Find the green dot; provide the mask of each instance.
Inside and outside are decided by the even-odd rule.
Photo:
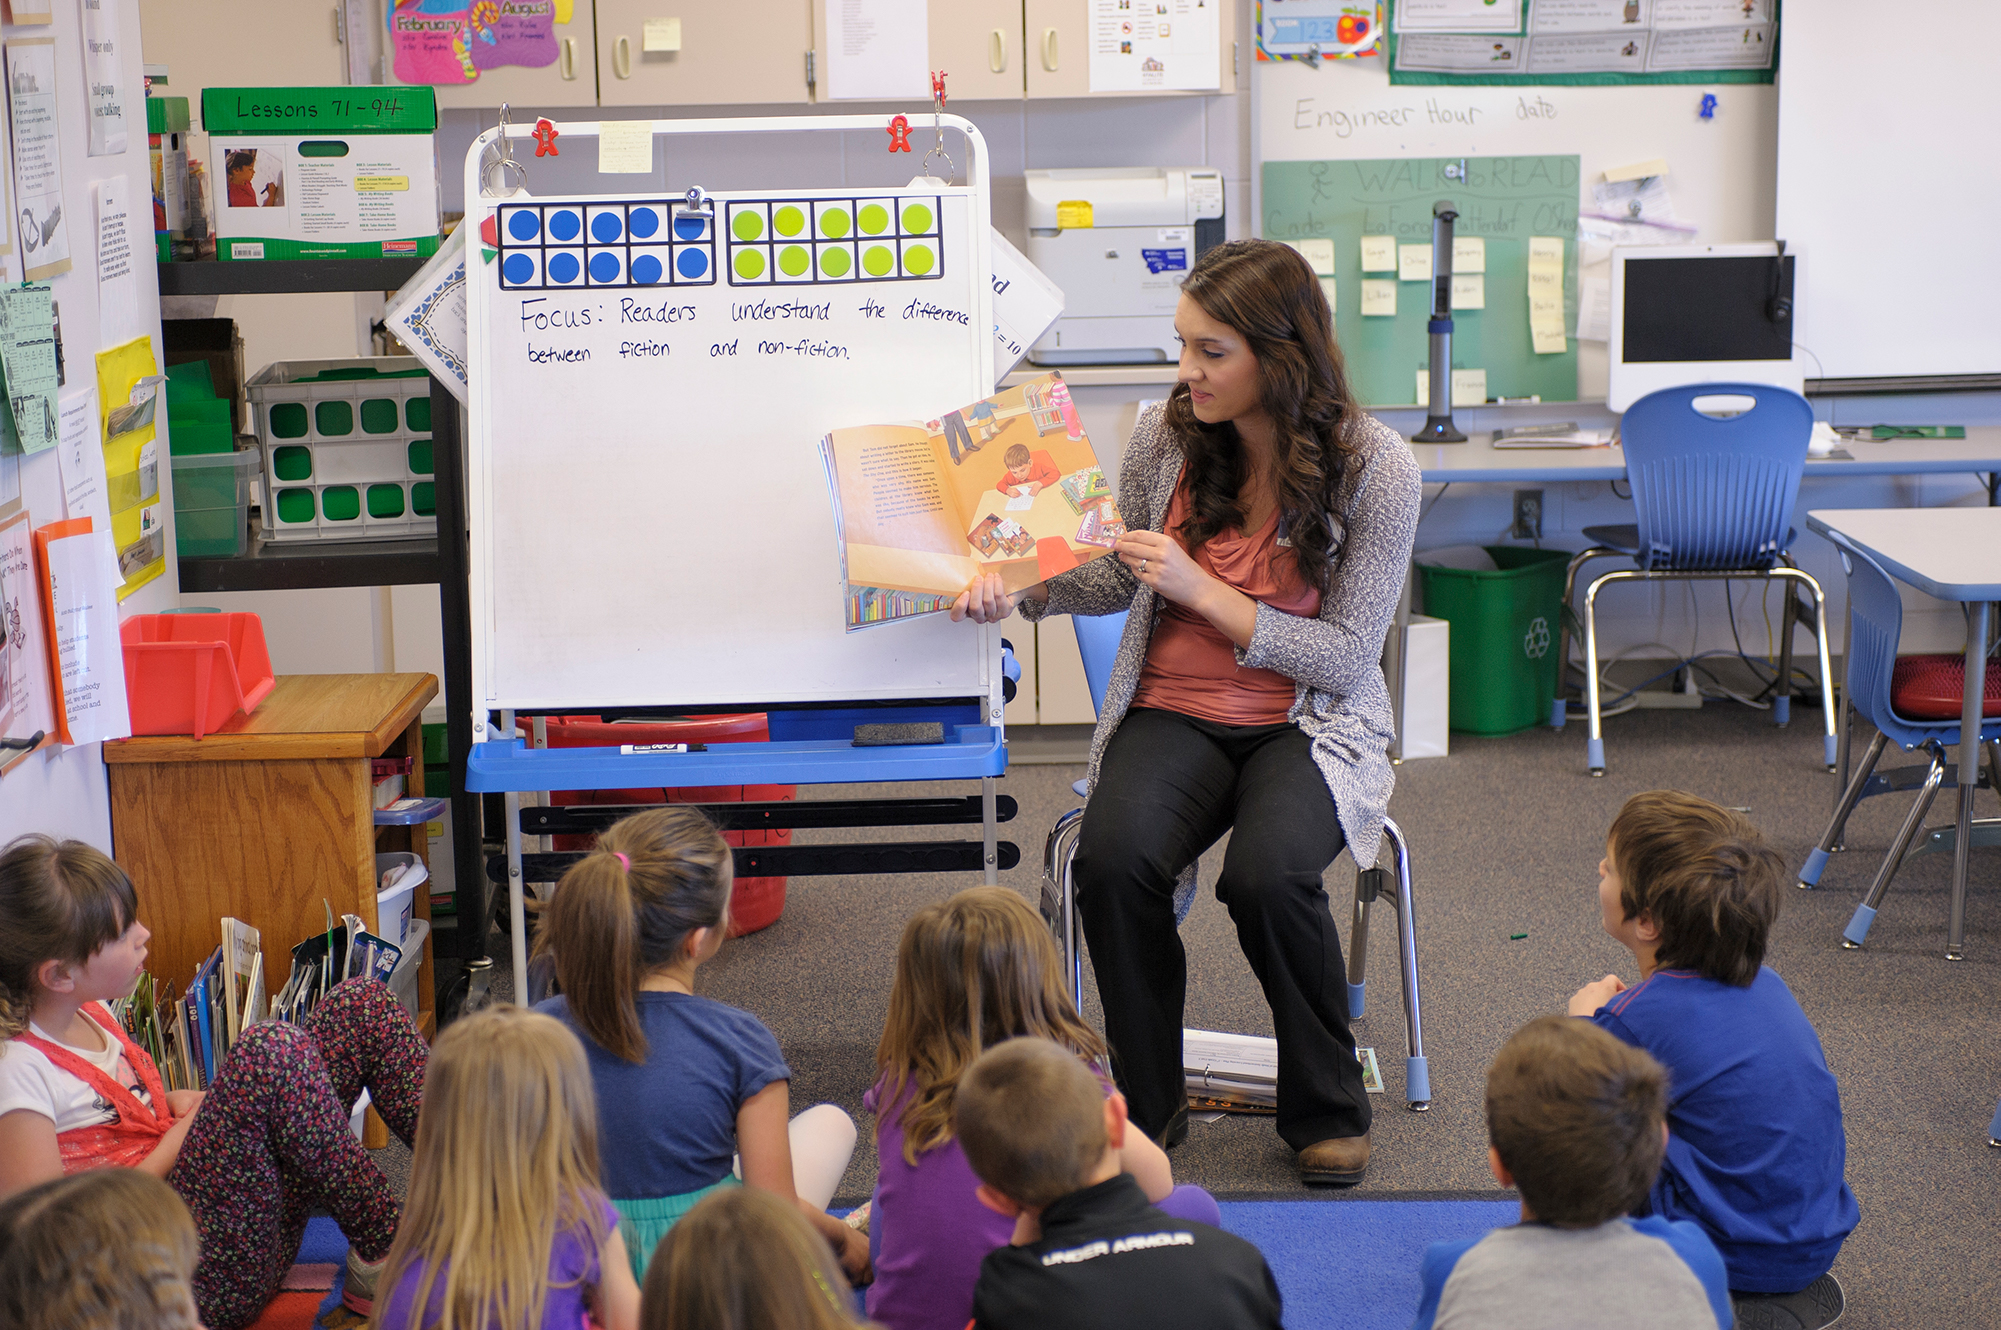
[[[894,256],[888,247],[878,245],[870,247],[863,256],[862,265],[865,271],[872,276],[881,277],[891,272],[894,266]]]
[[[913,204],[905,208],[902,215],[903,229],[906,234],[920,234],[932,230],[932,212],[927,206],[920,204]]]
[[[361,506],[360,493],[354,486],[328,486],[323,492],[321,498],[322,509],[327,519],[337,521],[350,521],[358,519]]]
[[[778,269],[787,276],[798,277],[806,273],[810,265],[810,255],[803,246],[788,246],[780,252],[777,262]]]
[[[411,489],[412,510],[415,515],[428,516],[435,514],[435,489],[434,482],[427,481],[414,484]]]
[[[858,215],[858,222],[862,232],[869,235],[879,235],[889,226],[889,212],[880,204],[870,204],[862,208]]]
[[[906,271],[912,274],[921,276],[929,272],[933,266],[933,254],[926,245],[910,245],[903,252],[903,260]]]
[[[306,436],[308,430],[308,417],[304,404],[296,402],[284,402],[272,405],[269,410],[268,419],[272,435],[281,438],[294,438]]]
[[[405,496],[401,484],[375,484],[368,487],[367,500],[369,515],[373,518],[384,519],[401,517],[405,509]]]
[[[821,214],[819,220],[819,231],[822,236],[832,238],[841,238],[847,234],[850,224],[848,215],[844,209],[836,207],[828,209]]]
[[[805,225],[805,219],[801,209],[788,205],[777,210],[773,219],[774,229],[780,235],[790,237],[798,235]]]
[[[820,269],[823,275],[838,278],[846,276],[852,265],[852,259],[848,250],[841,247],[830,247],[821,251],[819,258]]]
[[[279,481],[294,482],[310,479],[312,471],[311,450],[302,446],[279,446],[273,450],[272,465],[275,476]]]
[[[761,250],[753,248],[739,249],[733,260],[734,269],[738,277],[747,280],[755,280],[764,274],[765,260]]]
[[[763,230],[763,220],[757,211],[746,209],[737,212],[732,219],[731,228],[733,233],[739,240],[750,241],[760,237]]]
[[[314,492],[310,489],[289,489],[279,491],[277,502],[278,514],[281,522],[293,524],[314,521],[316,509]]]

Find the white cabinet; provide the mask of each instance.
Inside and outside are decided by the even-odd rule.
[[[812,0],[596,0],[596,43],[599,104],[606,107],[747,104],[807,104],[812,98],[807,79],[807,54],[812,45]],[[680,50],[645,51],[646,24],[678,18]]]

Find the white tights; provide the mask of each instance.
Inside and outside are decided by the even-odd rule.
[[[788,1132],[796,1195],[817,1210],[827,1209],[849,1164],[859,1136],[853,1120],[837,1106],[823,1103],[807,1109],[790,1119]],[[740,1157],[733,1170],[740,1179],[742,1174]]]

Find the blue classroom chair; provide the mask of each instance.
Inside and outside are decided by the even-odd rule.
[[[1567,661],[1576,573],[1590,560],[1612,557],[1630,559],[1636,567],[1604,573],[1589,584],[1583,601],[1588,719],[1587,763],[1592,777],[1606,773],[1594,607],[1601,590],[1616,581],[1778,579],[1785,583],[1779,687],[1773,701],[1774,724],[1789,723],[1793,624],[1804,623],[1816,634],[1825,724],[1825,762],[1831,771],[1836,761],[1836,726],[1822,591],[1815,579],[1793,565],[1788,552],[1794,533],[1790,526],[1812,426],[1811,408],[1798,393],[1764,385],[1721,383],[1683,386],[1650,393],[1627,409],[1620,426],[1637,523],[1585,528],[1592,545],[1571,559],[1566,578],[1559,662]],[[1695,408],[1698,398],[1745,397],[1751,405],[1733,414],[1711,416]],[[1799,589],[1810,592],[1815,606],[1810,620],[1795,599]],[[1562,710],[1551,721],[1560,726]]]
[[[1845,700],[1878,729],[1853,777],[1840,796],[1824,835],[1798,874],[1801,889],[1815,888],[1831,854],[1843,848],[1846,821],[1861,798],[1917,787],[1919,791],[1869,889],[1843,933],[1844,948],[1861,948],[1893,879],[1909,851],[1940,787],[1956,784],[1947,751],[1960,742],[1959,698],[1964,679],[1964,657],[1936,656],[1897,657],[1904,608],[1896,583],[1868,554],[1836,531],[1826,535],[1836,545],[1848,576],[1851,627]],[[2001,791],[2001,668],[1989,663],[1981,732],[1994,788]],[[1922,749],[1929,758],[1925,766],[1881,775],[1874,770],[1892,739],[1907,751]],[[1942,676],[1945,687],[1924,688],[1926,671]],[[1955,898],[1952,909],[1961,911],[1965,902]],[[1927,707],[1924,693],[1937,693]]]
[[[1358,872],[1348,958],[1348,1001],[1350,1021],[1360,1020],[1364,1014],[1369,907],[1379,896],[1398,914],[1401,975],[1407,1026],[1406,1103],[1411,1112],[1427,1112],[1431,1100],[1427,1063],[1423,1043],[1409,854],[1404,836],[1397,824],[1385,817],[1383,833],[1393,852],[1391,869],[1378,866]],[[1086,808],[1077,808],[1060,817],[1045,845],[1045,872],[1040,895],[1040,911],[1051,929],[1078,1011],[1083,1011],[1083,939],[1077,914],[1073,862]],[[1127,616],[1123,613],[1103,616],[1071,616],[1094,708],[1101,710]],[[1085,780],[1078,780],[1072,788],[1081,798],[1089,796]]]

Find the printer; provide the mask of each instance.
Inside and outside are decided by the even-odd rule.
[[[1028,259],[1064,291],[1064,314],[1030,349],[1028,359],[1040,365],[1172,363],[1179,359],[1172,323],[1181,283],[1197,257],[1224,240],[1224,194],[1222,173],[1214,168],[1135,168],[1026,170]]]

